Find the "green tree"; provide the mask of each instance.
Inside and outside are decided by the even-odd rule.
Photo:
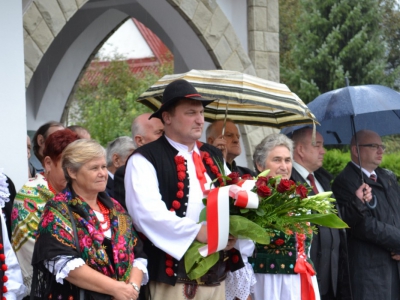
[[[290,36],[290,44],[292,48],[282,65],[281,72],[282,80],[307,103],[322,93],[345,86],[344,78],[348,76],[351,85],[370,84],[382,84],[388,86],[393,86],[395,76],[389,76],[385,69],[387,65],[386,52],[383,26],[382,22],[383,10],[378,1],[368,0],[327,0],[321,1],[301,0],[301,14],[296,20],[295,31]]]
[[[139,74],[134,74],[125,60],[118,59],[114,59],[107,64],[98,62],[88,70],[88,74],[84,75],[78,86],[75,96],[75,112],[72,117],[76,124],[86,127],[91,134],[92,138],[97,140],[104,146],[110,141],[120,136],[131,136],[131,121],[138,115],[151,110],[139,102],[135,102],[138,97],[162,76],[173,71],[172,64],[167,63],[163,65],[156,71],[149,71]]]

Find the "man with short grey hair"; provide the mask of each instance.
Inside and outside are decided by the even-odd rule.
[[[113,141],[108,144],[106,151],[106,157],[108,173],[109,174],[106,188],[106,192],[112,197],[114,198],[114,175],[116,171],[119,167],[124,166],[126,161],[129,156],[135,149],[134,144],[132,138],[127,136],[123,136],[117,138]]]

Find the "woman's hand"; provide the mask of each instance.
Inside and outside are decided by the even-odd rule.
[[[128,284],[124,282],[117,282],[119,283],[112,296],[113,296],[113,299],[118,300],[134,300],[138,299],[139,294],[134,288],[131,284]]]

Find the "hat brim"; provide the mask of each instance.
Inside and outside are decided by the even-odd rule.
[[[184,99],[201,101],[203,106],[204,107],[218,99],[212,99],[199,96],[194,96],[192,97],[181,97],[172,99],[168,102],[162,105],[157,111],[152,114],[149,118],[150,119],[154,117],[161,119],[162,119],[162,112],[166,111],[177,99]]]

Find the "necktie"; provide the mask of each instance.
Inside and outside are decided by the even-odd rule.
[[[319,192],[316,186],[313,174],[310,173],[307,177],[307,178],[310,182],[312,189],[315,195],[317,195]]]
[[[206,178],[204,174],[206,171],[206,170],[202,161],[199,155],[199,154],[194,151],[193,152],[192,156],[195,166],[197,179],[199,180],[201,188],[204,194],[205,189],[205,185],[207,182]]]
[[[370,177],[369,178],[374,181],[376,182],[377,181],[377,177],[376,174],[370,174]]]

